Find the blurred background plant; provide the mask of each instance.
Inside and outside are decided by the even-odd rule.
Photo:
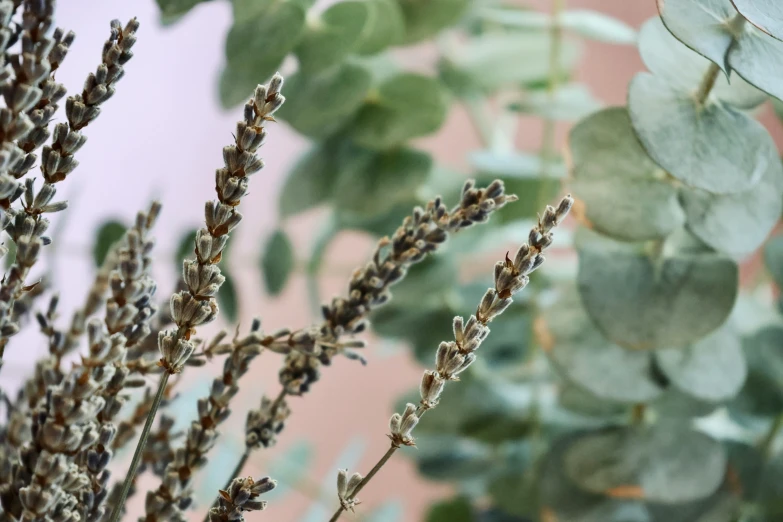
[[[431,506],[428,521],[691,521],[776,520],[781,514],[778,486],[783,460],[777,453],[782,404],[781,321],[772,306],[771,288],[782,282],[783,245],[775,238],[766,247],[767,272],[756,270],[740,289],[739,265],[752,257],[780,218],[783,187],[780,163],[765,130],[752,119],[769,95],[781,96],[782,31],[765,1],[667,0],[662,13],[637,30],[600,12],[571,8],[566,0],[537,3],[543,10],[493,1],[443,0],[355,0],[315,5],[307,0],[233,0],[234,21],[225,41],[226,61],[219,80],[220,103],[229,109],[278,69],[289,73],[286,94],[291,100],[276,116],[312,143],[289,173],[278,199],[278,224],[256,262],[270,296],[280,295],[297,269],[305,270],[312,310],[323,301],[317,281],[324,272],[325,253],[343,231],[357,231],[376,236],[389,233],[412,208],[440,192],[452,201],[459,180],[501,178],[521,200],[501,210],[489,225],[459,233],[438,255],[416,266],[394,292],[394,300],[371,317],[372,330],[382,339],[404,342],[421,362],[430,366],[437,343],[450,337],[451,317],[469,313],[492,279],[485,268],[501,246],[522,243],[543,204],[553,201],[565,183],[578,199],[579,227],[574,234],[559,233],[553,256],[513,307],[497,320],[477,362],[417,430],[418,451],[407,452],[425,478],[450,485],[455,495]],[[628,108],[607,108],[573,77],[584,39],[637,47],[647,69],[629,85]],[[464,108],[482,147],[465,152],[471,169],[464,173],[439,163],[416,139],[439,132],[454,104]],[[335,500],[331,476],[322,487],[307,476],[312,454],[304,445],[265,457],[270,475],[279,474],[314,501],[306,520],[325,520]],[[323,212],[318,234],[303,256],[288,234],[293,218],[317,208]],[[240,316],[240,287],[227,271],[218,299],[231,322]],[[200,2],[158,0],[163,24],[174,24]],[[97,264],[126,227],[114,220],[101,227],[95,249]],[[520,121],[540,120],[542,143],[518,149]],[[401,520],[402,512],[393,502],[374,510],[359,508],[361,520]],[[362,443],[351,443],[332,467],[355,467]],[[185,233],[171,265],[179,267],[196,231]],[[572,123],[567,150],[560,150],[555,132]],[[206,496],[225,480],[220,476],[199,486]],[[231,460],[242,451],[227,444],[219,449]]]

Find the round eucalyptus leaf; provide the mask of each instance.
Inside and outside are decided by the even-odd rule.
[[[611,495],[599,494],[578,486],[566,473],[566,457],[575,444],[579,444],[584,434],[569,434],[555,442],[544,459],[539,482],[539,495],[540,503],[539,512],[540,520],[555,520],[589,522],[653,522],[643,502],[629,494],[624,497],[624,492],[618,489]]]
[[[685,223],[685,216],[677,197],[677,188],[665,177],[665,173],[647,155],[635,135],[626,108],[607,108],[578,123],[571,131],[568,140],[572,162],[570,188],[573,194],[579,201],[577,215],[586,226],[617,239],[630,241],[662,238]]]
[[[741,487],[741,493],[744,500],[753,502],[762,520],[779,520],[783,514],[783,459],[780,454],[765,455],[759,447],[736,442],[728,442],[728,448],[731,468],[737,481]]]
[[[352,151],[347,159],[353,165],[349,168],[343,167],[336,181],[334,191],[335,202],[341,209],[364,215],[375,215],[389,210],[397,204],[410,199],[426,180],[432,167],[432,159],[428,153],[408,148],[397,148],[386,151]],[[361,158],[366,155],[366,159]]]
[[[783,235],[777,235],[769,240],[765,246],[764,251],[764,256],[765,266],[779,287],[783,287]]]
[[[564,28],[570,30],[583,37],[599,41],[616,44],[628,44],[632,45],[636,43],[637,35],[634,29],[622,21],[599,12],[585,9],[586,10],[566,10],[560,17],[560,22]]]
[[[425,522],[473,522],[473,508],[470,500],[466,497],[458,497],[453,499],[436,503],[430,507],[425,518]]]
[[[678,39],[686,45],[719,66],[724,73],[728,74],[730,70],[727,61],[727,54],[733,42],[730,22],[736,16],[736,12],[733,8],[729,0],[660,0],[657,5],[663,22],[668,30]]]
[[[386,149],[408,141],[413,138],[429,134],[439,129],[445,119],[448,106],[445,92],[436,79],[416,74],[406,73],[393,76],[381,85],[376,96],[366,102],[357,115],[351,130],[354,140],[360,145],[376,149]]]
[[[618,417],[627,418],[629,411],[629,405],[619,402],[603,400],[585,389],[573,383],[566,383],[558,389],[558,403],[564,408],[572,412],[591,417]]]
[[[694,418],[704,417],[710,415],[719,407],[719,403],[703,401],[685,393],[677,388],[672,386],[667,388],[665,392],[659,396],[656,400],[648,405],[660,419],[669,419],[678,420],[681,422]]]
[[[319,144],[312,148],[298,159],[285,181],[279,197],[279,212],[282,218],[295,215],[315,207],[329,200],[333,193],[333,188],[339,172],[334,149],[328,141]]]
[[[332,5],[324,12],[318,20],[308,24],[299,43],[294,50],[299,61],[300,69],[305,72],[315,72],[326,69],[339,63],[360,44],[362,36],[369,27],[371,3],[358,0],[345,0]]]
[[[420,473],[425,477],[436,480],[447,480],[452,481],[472,479],[490,473],[495,465],[493,454],[490,446],[475,441],[449,435],[427,435],[418,436],[416,440],[418,450],[414,453]]]
[[[779,415],[783,409],[783,327],[777,325],[767,327],[744,339],[743,346],[748,368],[748,376],[740,393],[729,405],[732,413],[765,417]]]
[[[663,392],[663,387],[654,375],[651,356],[648,351],[635,351],[620,347],[605,338],[597,329],[584,309],[575,290],[570,290],[554,305],[548,309],[536,322],[536,332],[545,352],[556,368],[566,379],[587,390],[598,398],[623,403],[646,402],[652,400]]]
[[[752,24],[768,34],[778,39],[783,40],[783,5],[776,0],[730,0],[739,13]]]
[[[546,161],[540,156],[523,152],[505,152],[486,149],[471,151],[469,155],[469,160],[472,166],[477,170],[484,173],[511,178],[528,179],[539,178],[544,170],[549,170],[547,176],[560,179],[565,178],[565,167],[559,158]]]
[[[288,236],[282,229],[277,229],[270,237],[265,246],[261,261],[261,267],[266,290],[272,296],[278,295],[284,288],[293,270],[295,261],[293,247]]]
[[[292,50],[299,40],[304,27],[305,17],[305,11],[303,7],[293,2],[277,2],[266,6],[251,16],[237,19],[228,34],[226,42],[226,55],[229,68],[236,70],[250,70],[257,69],[257,64],[265,64],[276,60],[280,62]]]
[[[413,309],[409,306],[396,306],[393,300],[391,304],[376,309],[371,316],[371,323],[374,330],[380,336],[393,339],[402,339],[410,343],[417,360],[425,365],[430,366],[434,363],[437,348],[444,339],[449,339],[452,335],[452,323],[455,312],[448,307],[442,306],[438,307],[430,305]]]
[[[693,430],[687,425],[677,422],[660,422],[651,426],[612,427],[585,434],[571,444],[564,454],[563,462],[566,475],[580,486],[592,492],[611,496],[617,492],[627,495],[631,490],[637,499],[672,504],[694,501],[709,496],[720,487],[726,470],[727,456],[721,444],[704,434]]]
[[[443,29],[456,23],[470,4],[469,0],[396,0],[402,9],[406,28],[405,43],[413,43],[421,41],[435,35]]]
[[[285,103],[276,114],[287,122],[300,133],[315,139],[327,137],[342,126],[360,107],[370,89],[372,78],[370,72],[359,65],[344,63],[336,67],[317,75],[311,75],[298,71],[286,79],[285,90],[286,96],[299,103]]]
[[[109,252],[114,245],[123,239],[127,230],[127,226],[121,222],[116,220],[108,220],[98,228],[92,250],[93,258],[96,267],[100,267],[104,262]],[[14,241],[8,241],[9,245]]]
[[[538,500],[536,492],[537,485],[533,474],[525,473],[526,468],[505,473],[492,478],[487,487],[493,506],[501,509],[510,518],[509,522],[519,521],[519,517],[528,517],[536,513]],[[490,518],[485,522],[493,522],[495,518]],[[505,520],[500,517],[499,522]],[[524,518],[520,520],[529,520]]]
[[[380,52],[392,45],[402,42],[405,37],[405,22],[400,4],[394,0],[376,0],[367,3],[370,8],[368,22],[356,47],[356,53],[363,55],[372,55]]]
[[[637,35],[635,30],[624,22],[620,20],[599,12],[590,10],[567,10],[561,14],[558,21],[560,26],[581,36],[598,41],[616,44],[635,44]],[[527,30],[534,29],[550,29],[553,24],[553,18],[547,14],[531,9],[485,7],[481,11],[481,18],[503,25]]]
[[[718,402],[731,398],[738,393],[744,383],[747,373],[747,367],[739,337],[729,328],[723,327],[685,348],[668,348],[655,351],[656,362],[663,373],[676,387],[695,398],[707,401]]]
[[[734,71],[746,81],[773,96],[779,99],[783,99],[783,50],[783,42],[770,36],[754,27],[747,25],[740,34],[738,40],[729,53],[728,58],[729,64]]]
[[[654,17],[643,24],[639,36],[639,50],[646,67],[654,74],[666,80],[668,84],[684,92],[695,94],[711,62],[685,46],[668,31],[659,17]],[[719,75],[711,92],[710,96],[743,109],[750,109],[764,102],[767,98],[766,94],[734,74],[729,81],[725,75]]]
[[[605,238],[579,241],[577,246],[580,254],[578,282],[583,304],[598,328],[612,341],[624,347],[636,349],[651,349],[670,346],[682,346],[698,340],[721,326],[729,316],[737,296],[738,280],[738,266],[729,259],[714,252],[694,250],[690,251],[665,247],[658,257],[641,251],[638,246],[613,242]]]
[[[689,230],[711,247],[736,259],[742,259],[755,251],[764,241],[775,226],[783,211],[783,165],[771,140],[766,140],[770,142],[766,154],[760,157],[757,167],[761,173],[760,180],[746,191],[734,194],[717,195],[702,190],[682,187],[680,191],[680,200],[685,211]]]
[[[547,31],[534,31],[532,32],[488,32],[471,38],[464,44],[455,46],[454,50],[447,57],[451,66],[471,80],[475,87],[488,92],[493,92],[504,87],[537,82],[548,78],[550,67],[549,61],[551,40]],[[559,55],[559,70],[564,71],[572,70],[581,53],[580,47],[573,42],[565,41]]]
[[[156,2],[161,11],[161,16],[165,19],[172,17],[179,17],[185,14],[204,0],[156,0]]]
[[[721,488],[712,495],[704,499],[683,504],[668,505],[664,504],[653,504],[647,506],[655,521],[666,522],[736,522],[742,499],[733,491],[729,485],[724,484]]]
[[[217,301],[220,308],[220,312],[225,315],[226,320],[230,323],[234,323],[238,320],[239,314],[239,299],[236,286],[233,277],[226,270],[224,266],[221,272],[225,279],[218,292],[217,297]]]
[[[648,73],[638,73],[630,84],[628,101],[632,124],[645,149],[655,162],[680,181],[713,193],[724,194],[747,190],[757,183],[767,164],[767,156],[770,138],[765,128],[754,119],[724,104],[710,103],[702,106],[689,94],[674,89],[663,79]]]
[[[576,122],[588,116],[601,108],[601,102],[595,98],[586,85],[582,84],[567,84],[559,87],[551,93],[546,90],[534,90],[525,95],[522,100],[509,106],[511,110],[528,114],[533,114],[545,119],[551,120]]]
[[[257,85],[265,82],[280,69],[285,56],[278,57],[271,56],[258,60],[252,64],[239,64],[235,66],[227,64],[221,72],[218,88],[221,106],[226,109],[232,108],[251,99]]]

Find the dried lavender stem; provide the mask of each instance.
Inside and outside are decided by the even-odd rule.
[[[249,176],[263,169],[263,162],[256,154],[266,135],[265,122],[274,121],[273,113],[286,101],[280,92],[283,84],[283,77],[276,73],[267,85],[258,85],[253,95],[245,105],[243,119],[237,123],[234,143],[223,148],[224,166],[216,171],[215,185],[218,201],[209,201],[205,206],[205,227],[198,231],[195,240],[195,259],[188,259],[183,264],[183,278],[186,288],[172,296],[170,303],[172,320],[175,326],[158,334],[158,344],[162,357],[161,364],[168,373],[179,373],[196,349],[192,337],[196,328],[215,319],[218,314],[216,296],[225,279],[218,266],[229,238],[229,234],[243,218],[237,209],[249,186]],[[236,338],[223,353],[231,353],[220,377],[213,380],[209,397],[198,400],[199,419],[192,423],[185,438],[184,446],[178,449],[164,472],[160,486],[147,494],[145,505],[146,521],[185,521],[184,511],[192,500],[189,485],[195,471],[204,465],[207,453],[215,443],[219,433],[216,428],[230,414],[229,401],[238,391],[237,380],[247,371],[250,360],[262,352],[263,347],[259,321],[254,321],[250,335],[243,339]]]
[[[368,474],[359,484],[354,490],[352,497],[355,497],[388,461],[400,446],[392,445],[383,456],[376,464]],[[344,510],[342,504],[333,515],[329,522],[336,522]]]
[[[123,508],[142,457],[144,447],[146,443],[159,406],[163,397],[170,374],[168,371],[161,374],[157,391],[135,450],[130,467],[124,481],[120,497],[115,505],[110,518],[110,522],[119,522],[123,512]]]
[[[240,458],[234,469],[230,475],[226,485],[221,490],[227,490],[236,477],[239,477],[250,456],[251,448],[246,446],[244,452]],[[213,503],[210,509],[218,507],[219,503],[218,496]],[[203,522],[209,522],[210,515],[208,510]]]
[[[421,400],[418,406],[409,403],[403,414],[394,413],[390,421],[390,431],[391,447],[365,478],[356,473],[348,480],[346,469],[338,472],[338,497],[341,503],[329,522],[336,522],[344,510],[352,509],[357,504],[356,496],[387,462],[399,447],[416,445],[412,433],[426,411],[436,407],[446,383],[454,380],[473,363],[476,357],[475,353],[491,331],[487,325],[512,304],[514,294],[525,288],[529,281],[528,275],[544,263],[543,251],[553,242],[552,230],[564,219],[574,202],[570,195],[562,199],[557,208],[548,206],[536,225],[529,234],[529,243],[522,244],[512,261],[507,254],[504,260],[496,263],[494,271],[494,288],[489,288],[480,302],[474,315],[465,322],[462,317],[455,317],[453,323],[454,341],[441,343],[437,349],[435,370],[426,370],[421,380],[420,389]]]
[[[228,489],[235,477],[239,476],[246,463],[249,458],[253,448],[246,445],[246,449],[229,478],[223,489],[224,490]],[[270,409],[274,417],[287,395],[287,390],[283,387],[280,392],[272,404]],[[211,507],[216,507],[219,501],[217,498]],[[210,516],[207,513],[207,518]]]

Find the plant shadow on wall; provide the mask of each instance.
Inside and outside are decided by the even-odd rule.
[[[760,249],[782,214],[783,166],[770,135],[752,116],[769,96],[783,97],[783,22],[773,1],[756,0],[667,0],[638,33],[617,20],[553,0],[550,13],[468,0],[347,0],[322,9],[305,0],[235,0],[219,93],[226,108],[245,103],[215,178],[216,199],[206,203],[203,226],[185,235],[174,259],[182,280],[159,306],[149,271],[156,253],[151,233],[161,206],[155,202],[129,226],[114,220],[99,228],[95,248],[96,280],[66,328],[58,326],[58,295],[32,279],[40,253],[49,243],[47,214],[66,210],[65,202],[53,202],[57,184],[72,174],[91,126],[123,75],[140,24],[114,22],[98,68],[65,104],[66,121],[48,128],[66,90],[53,79],[74,37],[54,28],[54,2],[0,0],[0,36],[6,64],[0,77],[0,192],[8,269],[0,285],[0,359],[34,310],[48,350],[15,398],[2,394],[5,422],[0,427],[0,521],[120,521],[141,473],[153,474],[157,485],[145,494],[143,521],[184,521],[192,509],[211,522],[245,520],[274,499],[275,477],[253,479],[242,474],[247,463],[271,453],[290,416],[338,355],[367,363],[362,335],[369,327],[382,336],[406,341],[426,368],[416,391],[403,398],[388,422],[389,448],[367,473],[339,469],[327,500],[312,483],[306,488],[332,511],[331,522],[371,512],[358,495],[383,480],[383,466],[400,451],[415,460],[423,477],[454,484],[457,494],[430,507],[428,522],[668,522],[775,521],[783,517],[778,430],[783,426],[783,322],[763,292],[783,282],[783,243],[778,236],[767,243],[764,254],[772,281],[760,280],[740,293],[738,264]],[[202,340],[202,327],[219,317],[236,322],[239,286],[224,268],[250,178],[264,166],[257,152],[277,119],[314,141],[309,152],[298,160],[281,192],[279,222],[258,259],[269,295],[281,293],[294,268],[295,252],[285,230],[289,219],[314,207],[327,207],[330,217],[315,242],[306,270],[320,318],[310,326],[263,331],[259,322]],[[629,84],[627,107],[604,108],[571,76],[582,38],[637,45],[647,68]],[[483,144],[469,156],[476,182],[436,166],[432,157],[410,143],[441,128],[451,104],[463,104]],[[251,362],[261,354],[281,368],[277,387],[247,414],[242,455],[218,460],[222,430]],[[322,305],[315,286],[327,247],[339,231],[360,230],[378,237],[370,259],[349,277],[347,292]],[[224,363],[182,432],[171,415],[182,372],[213,358]],[[390,53],[424,41],[437,47],[436,75],[405,72]],[[515,149],[519,114],[540,117],[544,135],[539,151]],[[457,285],[459,269],[486,256],[500,259],[482,276]],[[164,21],[172,24],[200,2],[159,0]],[[215,471],[229,480],[217,491],[194,494],[196,477]],[[566,156],[561,158],[553,136],[556,122],[573,121]],[[571,245],[578,253],[578,266],[553,256],[545,265],[544,250]],[[113,454],[134,447],[130,468],[110,473]],[[276,72],[290,54],[298,66],[285,83]],[[570,211],[580,224],[574,233],[559,226]],[[394,511],[374,510],[374,521],[398,519]],[[44,180],[39,190],[30,171],[38,163]],[[77,352],[82,359],[69,369],[63,359]],[[564,184],[572,194],[554,203]],[[764,323],[757,312],[770,304]]]

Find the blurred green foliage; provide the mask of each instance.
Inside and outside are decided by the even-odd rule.
[[[531,221],[566,183],[579,202],[574,211],[580,226],[573,240],[579,264],[547,264],[516,305],[496,322],[476,364],[417,428],[419,451],[407,452],[427,479],[453,483],[459,496],[434,504],[427,521],[731,522],[780,520],[783,456],[776,451],[783,410],[783,320],[748,331],[738,316],[739,262],[758,251],[778,221],[783,205],[783,167],[771,138],[751,112],[768,98],[783,95],[783,27],[773,0],[667,0],[639,32],[602,13],[568,9],[565,0],[552,0],[552,14],[488,0],[342,0],[324,9],[308,0],[233,0],[234,23],[226,39],[226,62],[219,81],[222,106],[234,106],[292,57],[297,66],[286,82],[289,101],[278,117],[313,142],[309,151],[296,161],[279,195],[279,228],[264,247],[260,262],[268,294],[279,294],[294,268],[295,255],[283,229],[288,219],[316,208],[328,209],[338,230],[355,229],[377,236],[391,234],[404,216],[435,193],[454,194],[461,175],[439,168],[437,159],[412,144],[413,139],[437,133],[455,105],[463,106],[482,144],[465,152],[475,178],[501,178],[521,200],[503,210],[490,226],[455,237],[442,254],[416,266],[394,292],[394,300],[372,316],[376,334],[405,341],[423,364],[431,365],[438,342],[449,338],[452,316],[470,314],[489,279],[461,280],[459,267],[505,245],[523,242]],[[573,77],[583,39],[637,47],[647,69],[629,83],[627,107],[605,108]],[[430,75],[406,70],[395,57],[417,43],[426,43],[435,54]],[[539,149],[516,149],[519,115],[540,118],[544,139]],[[766,245],[764,260],[775,285],[783,284],[783,244],[778,236]],[[164,21],[173,22],[199,3],[193,0],[158,0]],[[573,122],[566,159],[559,154],[554,140],[555,122]],[[320,253],[336,233],[330,228],[319,244]],[[221,305],[238,301],[234,294],[221,296]]]

